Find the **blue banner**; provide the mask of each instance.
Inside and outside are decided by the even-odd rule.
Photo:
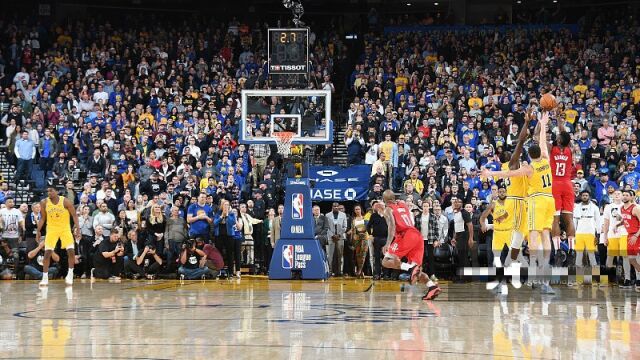
[[[472,31],[490,31],[488,32],[497,31],[501,33],[506,31],[523,30],[535,30],[548,29],[555,32],[566,29],[573,33],[577,33],[579,29],[578,25],[574,24],[528,24],[524,25],[515,24],[511,25],[423,25],[401,26],[390,26],[384,28],[384,34],[392,34],[408,32],[422,33],[435,32],[449,32],[462,33]]]
[[[310,166],[309,171],[309,180],[314,181],[315,185],[311,190],[311,199],[314,201],[357,201],[366,200],[368,196],[368,189],[371,172],[371,165],[356,165],[350,167],[344,168],[337,166]]]

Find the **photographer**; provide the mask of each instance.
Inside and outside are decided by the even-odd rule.
[[[345,137],[345,143],[347,147],[348,157],[348,165],[357,165],[361,164],[362,160],[362,155],[364,152],[365,142],[363,138],[362,138],[358,129],[353,130],[347,130]]]
[[[124,268],[125,274],[130,275],[135,279],[141,277],[145,277],[151,281],[159,271],[163,263],[162,258],[158,255],[157,250],[153,243],[148,243],[142,250],[138,241],[136,230],[131,230],[128,234],[128,241],[125,247],[125,253]]]
[[[113,228],[109,237],[109,241],[101,241],[94,259],[95,269],[94,276],[98,278],[113,280],[120,280],[120,274],[123,273],[124,267],[123,263],[124,251],[124,247],[121,240],[121,229],[117,228]]]
[[[194,240],[191,239],[184,242],[182,252],[180,258],[180,263],[181,265],[178,270],[178,274],[183,278],[189,280],[199,279],[205,277],[209,277],[213,276],[212,270],[206,266],[207,258],[205,252],[197,248]]]
[[[33,239],[28,240],[27,255],[27,265],[25,265],[24,270],[25,274],[29,276],[31,280],[41,280],[43,275],[43,265],[45,240],[38,243]],[[54,250],[51,257],[52,262],[48,269],[49,278],[55,278],[59,271],[57,263],[61,260],[58,255]]]

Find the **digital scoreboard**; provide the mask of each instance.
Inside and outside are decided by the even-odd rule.
[[[269,67],[269,75],[309,74],[309,32],[308,28],[292,28],[288,29],[276,28],[271,28],[268,30],[269,38],[268,45]]]

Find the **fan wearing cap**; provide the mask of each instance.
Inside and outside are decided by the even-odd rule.
[[[580,169],[576,171],[576,178],[572,181],[575,183],[579,184],[580,188],[580,191],[587,190],[588,190],[589,185],[588,181],[584,176],[584,170]]]
[[[593,175],[589,177],[589,183],[593,190],[594,197],[597,202],[597,204],[602,205],[604,200],[608,200],[608,191],[609,187],[613,187],[614,189],[618,189],[618,185],[614,182],[610,180],[609,176],[609,172],[608,168],[600,168],[598,171],[599,176]]]
[[[626,170],[623,174],[622,179],[623,184],[628,185],[635,191],[639,190],[640,175],[637,171],[637,164],[635,160],[633,160],[627,164]]]

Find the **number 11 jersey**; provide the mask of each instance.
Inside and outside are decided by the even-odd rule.
[[[528,196],[532,196],[530,195],[545,194],[552,195],[552,180],[551,169],[550,165],[549,160],[541,158],[535,161],[532,161],[530,165],[533,169],[533,174],[529,178]]]

